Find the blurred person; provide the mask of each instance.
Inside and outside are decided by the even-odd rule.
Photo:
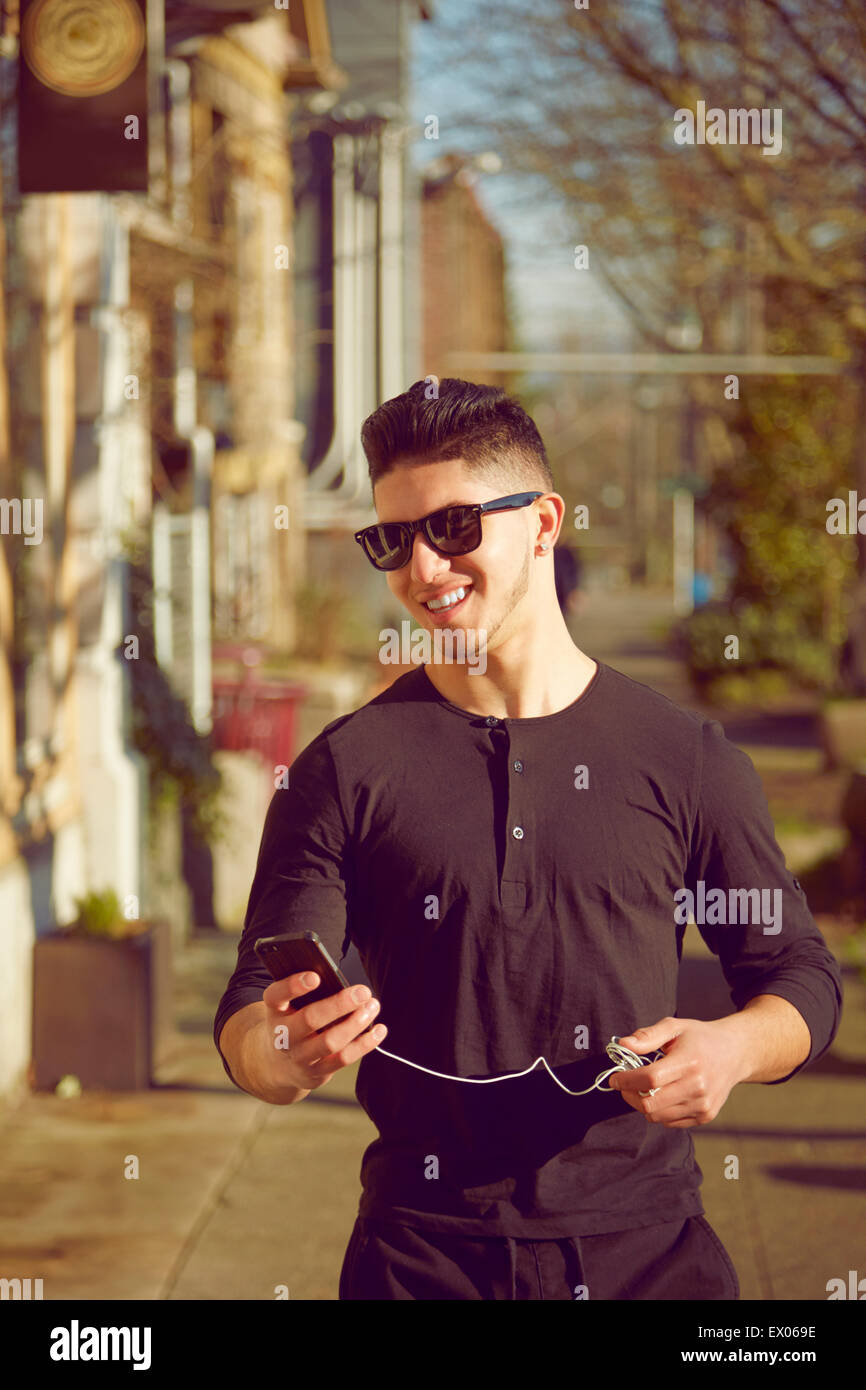
[[[583,563],[581,556],[569,546],[563,543],[555,545],[553,553],[556,596],[565,620],[583,612],[584,596],[581,590]]]
[[[296,1104],[360,1058],[355,1095],[379,1133],[362,1157],[360,1205],[339,1278],[341,1300],[732,1300],[740,1297],[736,1270],[704,1213],[691,1129],[715,1118],[738,1083],[784,1083],[827,1050],[839,1026],[841,974],[779,849],[760,781],[749,758],[726,739],[720,723],[689,711],[578,649],[568,632],[556,593],[553,556],[565,513],[538,430],[517,402],[495,388],[444,378],[437,399],[426,400],[424,380],[372,412],[361,429],[378,520],[355,537],[410,616],[427,631],[479,636],[487,658],[483,673],[460,662],[425,662],[362,707],[331,722],[299,756],[269,806],[235,970],[214,1017],[214,1041],[236,1086],[273,1104]],[[724,972],[737,1013],[708,1021],[674,1017],[685,920],[674,910],[682,892],[739,890],[746,884],[772,888],[784,910],[784,935],[755,921],[732,928],[694,919]],[[316,930],[336,961],[355,943],[375,996],[349,989],[289,1012],[319,978],[272,981],[253,952],[258,936]],[[614,1037],[647,1065],[613,1071],[605,1048]],[[281,1024],[290,1032],[287,1052],[274,1045]]]
[[[713,595],[713,581],[711,575],[702,571],[695,571],[693,578],[692,591],[693,603],[696,608],[711,602]]]

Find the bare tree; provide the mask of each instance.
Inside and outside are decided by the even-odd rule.
[[[825,533],[826,501],[840,488],[853,485],[866,498],[866,63],[866,14],[859,0],[826,0],[818,9],[806,0],[717,0],[709,7],[678,0],[632,0],[628,5],[575,7],[571,0],[544,0],[530,7],[517,0],[477,0],[470,22],[437,20],[435,70],[450,73],[447,122],[462,146],[495,147],[535,208],[546,202],[548,237],[566,248],[579,241],[590,247],[591,266],[623,305],[647,348],[673,350],[672,327],[686,319],[700,325],[705,352],[817,354],[837,357],[847,370],[828,387],[836,409],[826,410],[828,386],[815,379],[753,380],[737,404],[721,400],[717,382],[694,381],[706,437],[720,483],[706,503],[725,508],[742,556],[750,549],[757,505],[797,516],[806,588],[811,584],[809,548],[823,577],[822,612],[839,606],[829,589],[855,564],[848,642],[854,689],[866,695],[866,536],[844,544]],[[679,144],[677,111],[697,112],[700,101],[706,110],[737,111],[733,132],[756,132],[747,110],[779,112],[781,150],[771,154],[768,141]],[[740,518],[734,493],[741,481],[752,494]],[[772,425],[787,403],[793,433]],[[451,96],[455,74],[464,78],[458,105]],[[763,466],[764,491],[754,485]],[[760,579],[758,562],[748,582]],[[803,456],[802,474],[791,464]]]

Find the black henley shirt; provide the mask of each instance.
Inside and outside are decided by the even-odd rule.
[[[612,1064],[603,1049],[610,1040],[675,1013],[683,934],[677,890],[781,889],[782,930],[766,933],[761,921],[698,928],[720,962],[736,1009],[763,992],[781,996],[799,1010],[811,1033],[810,1055],[790,1076],[828,1049],[838,1029],[842,994],[840,972],[779,849],[759,777],[750,759],[725,737],[723,728],[600,662],[582,695],[561,712],[533,718],[492,718],[472,713],[443,698],[420,666],[358,710],[333,721],[299,754],[268,809],[235,970],[215,1014],[215,1042],[230,1014],[260,998],[271,979],[252,951],[257,937],[314,929],[338,962],[354,941],[389,1030],[383,1045],[390,1053],[455,1077],[482,1078],[523,1070],[542,1055],[569,1090],[583,1089]],[[380,1134],[362,1156],[360,1213],[434,1231],[530,1238],[592,1235],[640,1227],[704,1212],[691,1131],[651,1124],[614,1092],[567,1096],[541,1065],[524,1077],[478,1086],[434,1077],[373,1050],[359,1064],[355,1095]]]

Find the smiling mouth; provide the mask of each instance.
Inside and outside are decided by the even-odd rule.
[[[441,619],[462,608],[473,589],[471,585],[462,585],[444,595],[435,602],[441,605],[444,599],[453,600],[442,606],[430,607],[428,603],[422,604],[433,619]]]

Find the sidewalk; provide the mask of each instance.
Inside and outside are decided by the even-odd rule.
[[[45,1299],[271,1300],[281,1284],[293,1299],[332,1300],[358,1203],[360,1158],[376,1132],[354,1100],[354,1066],[296,1107],[270,1107],[238,1091],[227,1078],[211,1038],[212,1019],[235,960],[235,936],[201,932],[176,962],[176,1039],[151,1091],[65,1100],[39,1093],[3,1119],[0,1140],[0,1276],[43,1278]],[[799,1078],[779,1087],[739,1086],[712,1125],[691,1131],[704,1177],[705,1210],[737,1266],[743,1300],[826,1300],[826,1281],[864,1268],[861,1232],[866,1220],[866,1123],[866,1057],[866,984],[847,972],[842,1027],[829,1053]],[[580,648],[693,709],[679,674],[647,633],[648,623],[665,608],[664,601],[592,597],[590,610],[572,626]],[[679,1013],[711,1018],[733,1011],[721,971],[694,928],[687,929]],[[141,1160],[138,1180],[123,1177],[129,1154]],[[732,1154],[739,1160],[739,1179],[727,1179]]]

